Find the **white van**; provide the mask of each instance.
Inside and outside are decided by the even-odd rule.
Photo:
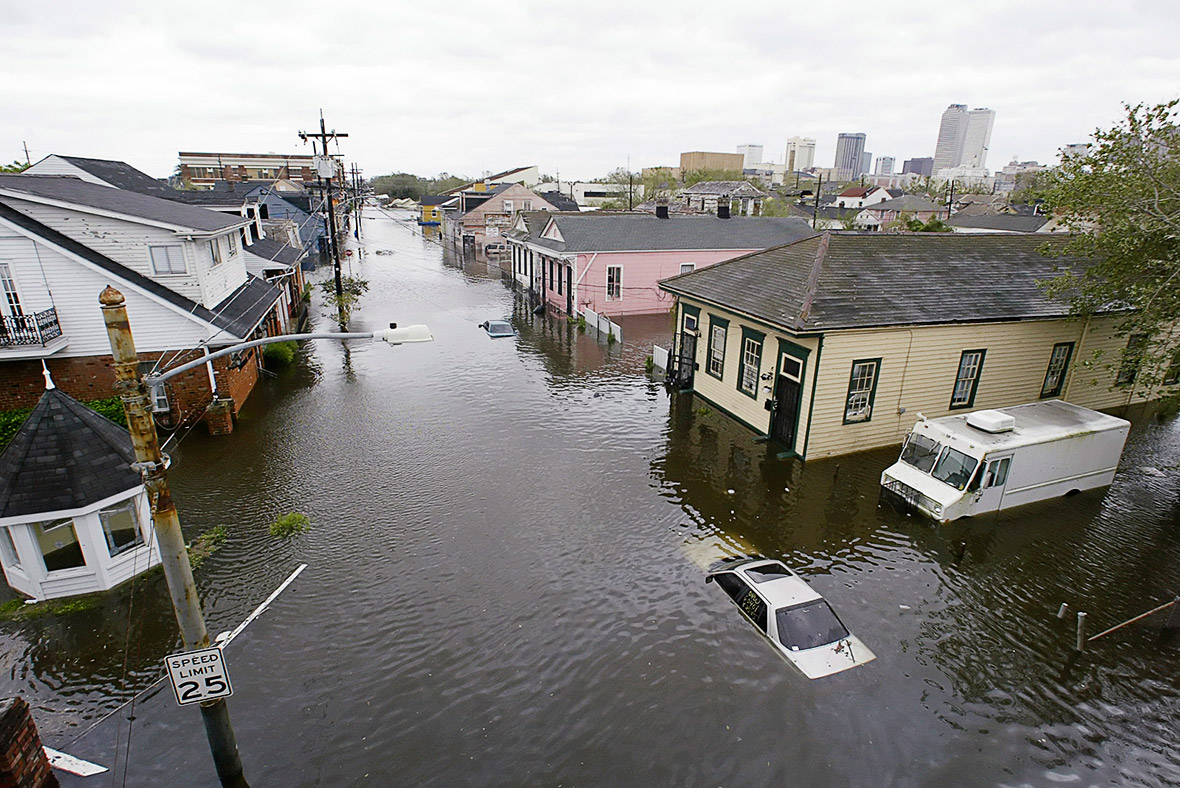
[[[932,419],[921,416],[906,438],[899,460],[882,473],[882,497],[944,522],[1109,485],[1112,481],[1131,425],[1125,420],[1059,400],[1048,401]]]

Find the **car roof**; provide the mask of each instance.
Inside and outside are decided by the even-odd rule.
[[[734,572],[743,574],[772,607],[777,608],[790,606],[821,599],[821,595],[812,588],[809,584],[780,561],[774,560],[751,560],[732,565],[713,573]],[[787,570],[789,576],[759,581],[745,571],[764,566],[777,566]]]

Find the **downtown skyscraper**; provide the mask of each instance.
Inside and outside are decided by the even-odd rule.
[[[864,170],[863,160],[865,151],[866,133],[839,133],[838,138],[834,165],[837,181],[850,181],[860,176]]]
[[[983,108],[968,110],[965,104],[951,104],[943,114],[936,143],[933,165],[934,173],[943,168],[958,167],[985,168],[991,134],[996,114],[994,110]]]

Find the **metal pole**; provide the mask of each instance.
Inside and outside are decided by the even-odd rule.
[[[1076,650],[1080,652],[1084,650],[1087,642],[1086,633],[1086,621],[1087,613],[1079,611],[1077,614],[1077,635]]]
[[[153,523],[167,585],[186,650],[206,649],[210,643],[176,509],[168,486],[166,470],[150,408],[149,391],[139,372],[138,362],[123,295],[108,285],[99,298],[111,348],[116,382],[114,386],[122,401],[137,462],[146,488],[154,500]],[[200,706],[217,773],[222,785],[237,788],[248,788],[243,770],[225,700],[219,699]]]

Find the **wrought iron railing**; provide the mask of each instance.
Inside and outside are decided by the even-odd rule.
[[[0,347],[44,345],[63,334],[54,307],[31,315],[3,316],[0,320]]]

